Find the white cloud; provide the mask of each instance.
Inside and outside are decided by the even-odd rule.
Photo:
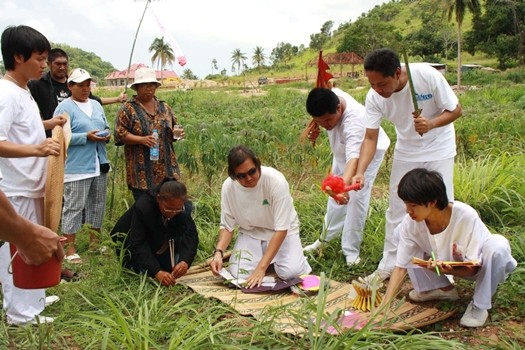
[[[263,47],[266,55],[270,56],[271,50],[281,42],[308,46],[311,34],[318,33],[325,21],[334,20],[334,29],[344,22],[353,20],[376,5],[389,0],[266,0],[262,1],[238,0],[191,0],[187,1],[173,0],[152,1],[151,6],[161,22],[177,41],[189,61],[183,68],[175,63],[174,70],[181,74],[184,69],[189,68],[201,78],[211,72],[211,61],[216,58],[220,70],[225,69],[231,73],[231,53],[238,48],[249,58],[247,64],[251,66],[251,56],[256,45]],[[119,69],[127,68],[134,36],[145,6],[145,1],[116,0],[3,0],[0,30],[9,25],[26,24],[42,32],[52,42],[63,43],[93,52]],[[151,12],[147,9],[138,37],[132,62],[151,65],[148,49],[153,40],[162,35]]]

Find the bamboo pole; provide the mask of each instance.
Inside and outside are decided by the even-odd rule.
[[[139,22],[133,42],[129,59],[128,67],[126,76],[125,85],[125,92],[127,92],[128,81],[131,67],[134,50],[140,28],[147,9],[149,4],[150,4],[151,0],[146,0],[146,4]],[[114,198],[115,194],[114,193],[117,169],[117,165],[119,156],[119,151],[120,147],[117,146],[115,154],[114,162],[114,166],[112,179],[111,190],[111,194],[109,208],[109,217],[112,221]]]

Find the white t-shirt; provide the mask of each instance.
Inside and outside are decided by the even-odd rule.
[[[454,157],[456,153],[455,133],[453,123],[433,129],[421,136],[414,129],[413,113],[414,109],[408,82],[401,91],[395,93],[389,98],[384,98],[370,88],[366,98],[367,128],[376,129],[380,127],[382,118],[388,119],[395,125],[397,137],[394,153],[395,158],[404,161],[413,162],[436,161]],[[439,115],[445,110],[453,111],[458,104],[458,99],[442,74],[428,64],[420,63],[410,64],[410,69],[419,107],[422,111],[421,115],[428,119],[432,119]]]
[[[5,80],[0,80],[0,140],[5,140],[15,144],[29,144],[34,145],[43,143],[46,138],[45,132],[38,108],[29,91],[21,88],[12,82]],[[31,198],[40,198],[44,196],[44,190],[46,179],[47,157],[24,157],[20,158],[0,158],[0,168],[4,178],[0,183],[0,187],[8,197],[19,196]]]
[[[346,107],[338,124],[331,130],[327,130],[327,133],[333,155],[332,169],[332,173],[339,176],[343,174],[347,162],[355,158],[359,158],[361,145],[364,138],[366,117],[366,110],[364,106],[358,102],[350,95],[342,90],[334,87],[332,91],[346,102]],[[380,127],[377,147],[377,151],[386,151],[390,145],[390,141],[384,130]],[[376,152],[376,156],[382,157],[382,152]]]
[[[243,233],[256,239],[269,241],[277,230],[287,230],[288,235],[299,233],[299,223],[298,216],[294,207],[288,183],[283,174],[274,168],[262,166],[259,180],[255,188],[247,188],[228,177],[223,184],[221,194],[221,220],[220,227],[232,232],[237,228]]]
[[[424,221],[416,222],[406,215],[401,223],[396,229],[396,233],[399,237],[396,266],[404,268],[412,268],[416,266],[411,263],[412,256],[427,260],[431,257],[432,250],[435,254],[436,259],[446,261],[467,261],[480,260],[483,243],[490,237],[491,233],[482,221],[475,209],[464,203],[455,200],[452,207],[452,212],[449,224],[445,230],[437,234],[431,235]],[[452,253],[455,249],[456,254]]]

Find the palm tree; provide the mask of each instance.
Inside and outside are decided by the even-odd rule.
[[[167,64],[172,65],[175,60],[175,56],[171,47],[168,42],[164,42],[164,37],[160,38],[155,38],[149,48],[149,51],[154,53],[151,58],[151,61],[153,65],[157,62],[157,67],[160,68],[161,74],[161,83],[163,80],[163,73],[164,68]]]
[[[214,69],[217,70],[218,70],[218,68],[217,63],[218,63],[216,59],[212,59],[211,74],[212,76],[213,74]]]
[[[244,62],[247,58],[245,54],[240,51],[242,50],[238,49],[235,49],[232,53],[231,59],[232,65],[233,66],[237,65],[237,74],[240,74],[240,69],[241,65],[244,65]]]
[[[448,21],[450,22],[455,12],[455,20],[457,24],[457,51],[458,62],[457,75],[457,85],[459,89],[461,85],[461,65],[462,67],[461,56],[462,32],[462,26],[463,22],[467,9],[474,14],[479,14],[481,10],[481,5],[479,0],[446,0],[444,9],[444,13],[448,13]],[[443,0],[437,0],[440,2]]]
[[[260,67],[263,66],[266,59],[265,55],[264,54],[264,50],[262,47],[258,46],[254,49],[254,50],[252,58],[252,62],[257,68],[260,72]]]

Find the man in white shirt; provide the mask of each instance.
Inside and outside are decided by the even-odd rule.
[[[389,303],[400,290],[407,270],[414,288],[407,296],[412,300],[418,302],[433,300],[457,300],[460,296],[445,274],[467,279],[475,282],[473,297],[459,323],[466,327],[482,327],[488,318],[488,311],[492,306],[491,300],[497,288],[517,266],[516,260],[512,257],[509,242],[504,236],[492,234],[481,220],[476,210],[464,203],[457,201],[449,202],[443,179],[439,173],[422,168],[417,168],[405,173],[398,186],[398,195],[404,203],[407,213],[396,230],[399,240],[395,266],[386,291],[383,303]],[[426,266],[418,266],[412,263],[413,256],[427,262]]]
[[[462,109],[456,96],[442,74],[427,64],[411,64],[410,69],[419,107],[422,111],[419,116],[414,117],[414,108],[406,68],[401,66],[398,55],[390,49],[378,49],[365,56],[364,68],[371,87],[367,95],[365,104],[367,116],[366,131],[360,152],[358,167],[352,182],[364,185],[368,180],[365,173],[375,154],[381,121],[386,118],[395,125],[397,138],[395,146],[389,186],[389,206],[386,213],[385,239],[382,259],[375,273],[382,281],[389,277],[394,267],[397,247],[397,240],[394,235],[394,230],[404,217],[404,205],[397,195],[397,185],[404,174],[412,169],[421,167],[431,170],[438,170],[442,175],[445,182],[449,199],[453,201],[453,177],[454,159],[456,155],[455,133],[453,123],[462,113]]]
[[[219,235],[213,259],[210,265],[213,273],[218,274],[222,268],[222,256],[232,240],[234,231],[238,232],[229,263],[229,271],[236,278],[244,278],[249,288],[260,286],[270,264],[274,265],[275,272],[281,279],[286,280],[311,272],[311,268],[303,254],[299,234],[299,222],[297,213],[294,207],[288,183],[282,173],[273,168],[262,166],[260,161],[253,151],[242,145],[238,145],[230,150],[228,157],[228,177],[223,184],[221,194],[221,219]]]
[[[2,56],[7,72],[0,82],[0,170],[4,177],[0,183],[0,188],[6,195],[18,214],[36,224],[42,224],[44,211],[44,189],[46,178],[47,156],[52,155],[59,156],[60,146],[57,140],[47,139],[37,106],[28,89],[27,82],[40,76],[46,67],[46,61],[50,46],[48,41],[41,33],[30,27],[21,25],[6,28],[1,37]],[[2,282],[3,298],[3,306],[6,311],[7,323],[15,325],[21,325],[29,323],[48,323],[53,321],[52,317],[39,316],[45,306],[45,289],[21,289],[14,286],[12,276],[7,270],[11,258],[8,244],[4,244],[0,249],[0,278]]]
[[[342,177],[346,185],[350,185],[358,165],[360,147],[364,137],[366,117],[365,107],[348,94],[340,89],[314,88],[308,95],[306,103],[306,109],[318,125],[326,130],[329,140],[333,158],[331,174]],[[366,172],[367,182],[360,191],[342,194],[339,201],[329,196],[324,226],[326,234],[312,244],[304,248],[305,252],[317,249],[321,244],[322,240],[329,241],[341,234],[341,245],[346,262],[349,267],[360,262],[360,249],[373,183],[383,159],[384,155],[390,144],[390,140],[384,131],[380,127],[377,150],[371,163]],[[310,135],[316,138],[318,135]]]

